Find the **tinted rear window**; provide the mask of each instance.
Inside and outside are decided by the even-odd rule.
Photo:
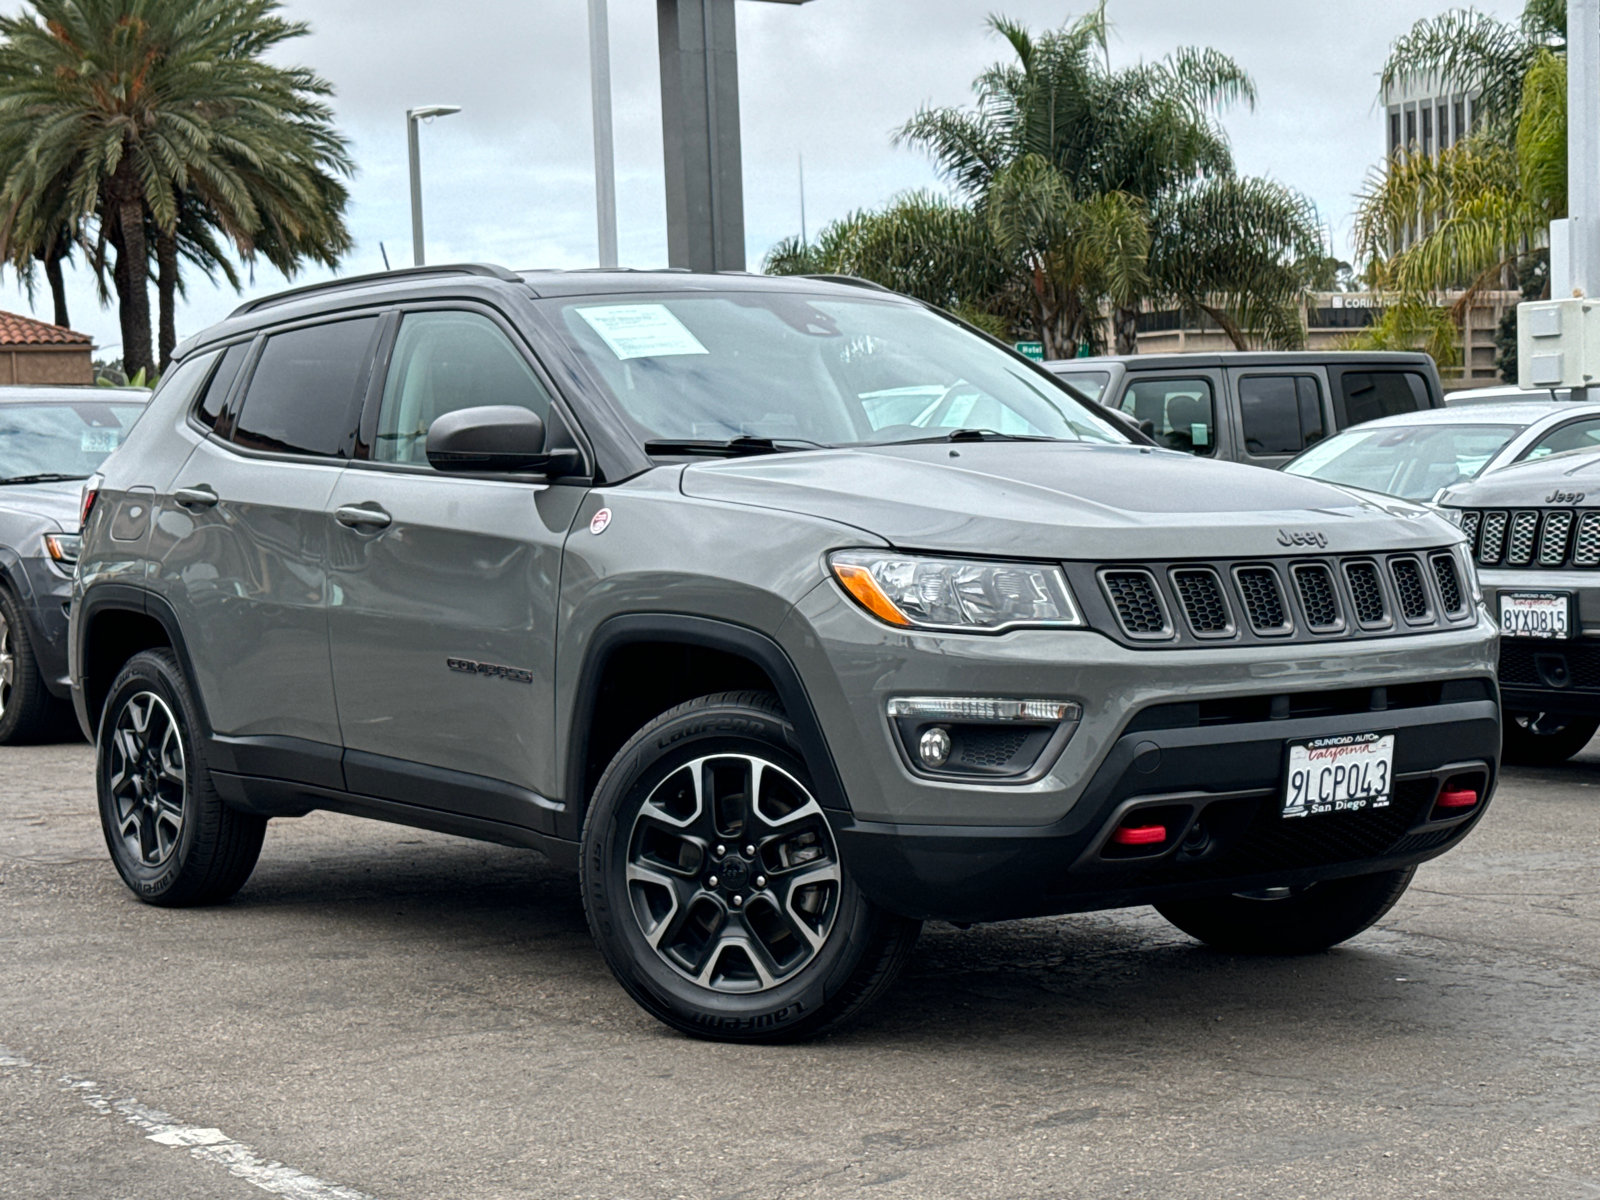
[[[197,418],[208,427],[215,428],[227,398],[250,346],[247,341],[230,347],[224,352],[220,363],[207,384],[196,414]]]
[[[1385,371],[1355,372],[1345,371],[1340,379],[1345,411],[1345,426],[1351,426],[1382,417],[1412,412],[1429,408],[1430,404],[1426,381],[1420,373],[1407,371]]]
[[[266,341],[241,408],[232,441],[247,448],[324,456],[338,455],[356,426],[360,393],[368,377],[371,349],[379,321],[373,316],[308,327],[271,336]]]

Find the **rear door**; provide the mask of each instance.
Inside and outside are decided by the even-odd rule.
[[[340,739],[329,659],[327,619],[327,501],[348,459],[381,323],[377,313],[298,326],[268,333],[251,348],[229,352],[247,380],[229,395],[203,395],[193,419],[210,430],[178,474],[169,507],[162,514],[161,589],[178,610],[209,719],[216,734],[241,741],[236,766],[239,771],[341,786],[338,766]]]
[[[1316,367],[1292,368],[1227,368],[1231,410],[1235,432],[1235,447],[1238,461],[1274,469],[1327,435],[1332,428],[1332,411],[1328,399],[1325,374]]]
[[[553,708],[556,614],[563,543],[586,489],[529,476],[446,474],[431,468],[424,452],[429,425],[446,412],[487,405],[522,405],[546,421],[547,439],[560,437],[549,386],[513,329],[491,310],[465,306],[409,309],[401,317],[381,389],[374,388],[363,427],[364,449],[327,498],[331,534],[330,639],[348,785],[353,792],[550,831],[556,809],[542,797],[555,794]]]

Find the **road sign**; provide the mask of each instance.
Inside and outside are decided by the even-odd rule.
[[[1036,341],[1023,341],[1015,343],[1015,349],[1021,354],[1033,361],[1043,361],[1044,355],[1044,350],[1042,342]]]

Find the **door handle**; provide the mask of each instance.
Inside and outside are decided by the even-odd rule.
[[[391,515],[379,507],[353,506],[341,506],[335,510],[335,519],[341,524],[354,529],[366,528],[381,529],[390,525],[392,521]]]
[[[187,508],[206,508],[216,505],[219,500],[218,494],[204,485],[176,489],[173,493],[173,498],[176,503]]]

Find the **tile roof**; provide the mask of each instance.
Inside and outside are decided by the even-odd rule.
[[[92,338],[88,335],[21,315],[0,311],[0,346],[11,346],[45,344],[77,344],[92,345]]]

